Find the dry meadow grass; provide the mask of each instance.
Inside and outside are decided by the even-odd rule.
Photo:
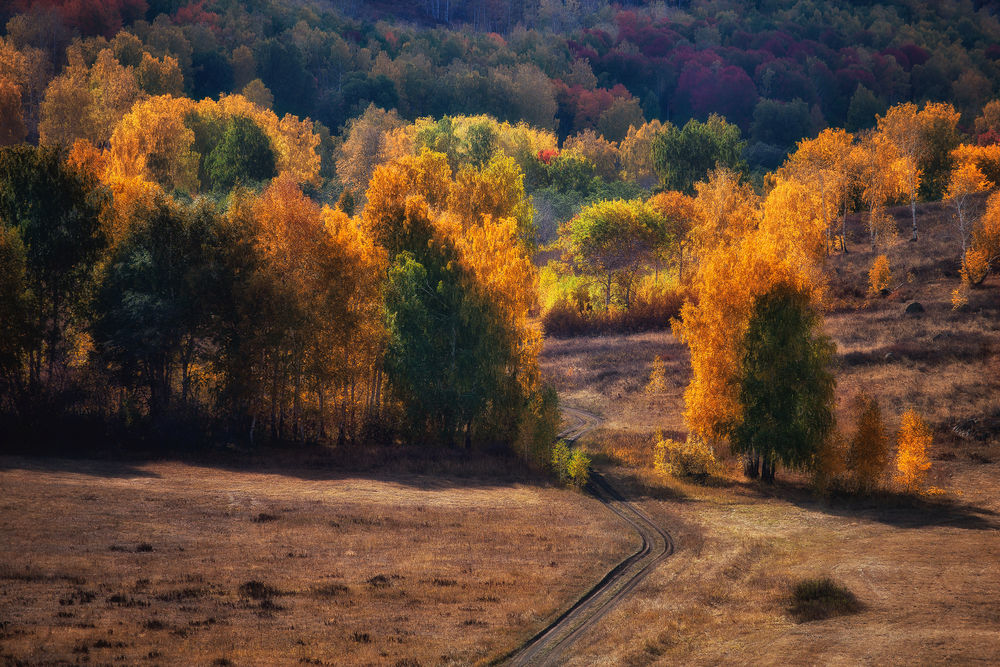
[[[683,439],[683,391],[690,373],[684,347],[667,332],[547,342],[543,364],[566,402],[598,412],[606,421],[585,443],[602,467],[673,534],[678,551],[637,589],[636,595],[607,615],[577,648],[573,664],[887,664],[998,663],[1000,655],[1000,463],[1000,279],[992,276],[983,288],[972,292],[969,311],[953,312],[949,293],[957,284],[958,245],[945,210],[933,204],[920,211],[925,234],[918,244],[906,242],[907,208],[896,211],[901,231],[888,250],[895,278],[891,294],[871,298],[865,293],[873,252],[858,242],[847,256],[835,255],[830,261],[833,309],[826,317],[826,329],[838,345],[838,417],[841,429],[852,429],[849,400],[859,388],[879,397],[893,434],[904,409],[915,406],[934,428],[932,483],[947,490],[944,497],[924,500],[886,496],[866,499],[816,498],[804,477],[782,471],[774,488],[744,481],[737,463],[723,456],[727,472],[705,485],[663,478],[652,470],[652,444],[656,432]],[[854,594],[862,607],[855,613],[808,621],[792,613],[794,589],[801,581],[829,578]],[[651,395],[643,392],[655,356],[666,361],[668,391]],[[926,309],[922,315],[903,315],[904,306],[917,299]]]
[[[315,470],[232,470],[170,462],[138,464],[9,458],[0,460],[2,498],[0,560],[0,655],[10,664],[261,664],[470,664],[488,661],[516,647],[636,546],[600,503],[583,494],[537,485],[410,475],[389,478],[325,475]]]

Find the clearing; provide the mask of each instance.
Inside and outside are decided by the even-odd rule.
[[[0,657],[19,664],[50,664],[88,658],[93,662],[197,664],[466,664],[485,662],[515,648],[637,546],[637,540],[597,501],[584,494],[537,485],[405,475],[394,478],[352,477],[316,470],[225,469],[172,462],[133,464],[5,457],[0,462],[0,534]]]

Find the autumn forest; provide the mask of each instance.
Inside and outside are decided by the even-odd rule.
[[[523,596],[565,585],[558,599],[512,601],[505,614],[464,622],[462,633],[431,638],[424,627],[316,630],[311,640],[353,663],[419,656],[420,662],[534,664],[627,643],[623,629],[585,609],[556,618],[628,553],[627,540],[596,518],[597,503],[625,503],[641,536],[681,563],[694,534],[729,568],[703,578],[688,600],[711,599],[713,575],[749,593],[730,622],[758,628],[773,605],[788,623],[863,615],[869,604],[832,578],[802,578],[788,554],[810,554],[811,543],[776,555],[712,513],[728,502],[771,513],[807,506],[826,522],[837,512],[901,513],[994,516],[975,500],[995,486],[993,455],[1000,427],[997,385],[997,271],[1000,266],[1000,16],[988,2],[719,0],[609,3],[603,0],[335,0],[15,0],[0,9],[0,447],[15,502],[29,502],[27,475],[50,469],[28,457],[95,457],[99,461],[168,460],[234,468],[261,499],[270,492],[254,475],[312,463],[423,489],[410,475],[459,475],[454,492],[497,474],[487,508],[524,483],[606,551],[583,553],[564,535],[550,574],[535,573]],[[421,568],[324,583],[246,581],[238,588],[185,579],[199,605],[230,596],[259,618],[320,618],[308,607],[364,594],[360,609],[380,609],[391,589],[446,605],[456,580],[485,608],[500,601],[494,579],[464,582],[473,565],[421,580]],[[365,530],[408,534],[401,504],[430,502],[378,488],[365,515],[344,487],[340,519],[296,510],[364,545]],[[711,664],[729,653],[694,633],[707,604],[670,610],[671,637],[646,635],[644,656]],[[288,662],[282,637],[266,633],[211,664]],[[184,639],[179,654],[167,642],[133,649],[180,663],[211,658],[214,642]],[[963,366],[947,391],[904,378],[938,356]],[[0,653],[46,661],[62,656],[11,633],[0,617]],[[0,563],[0,582],[74,581],[16,560]],[[578,613],[593,642],[527,638]],[[145,579],[109,608],[176,602]],[[515,579],[534,569],[495,545],[482,566]],[[214,633],[168,612],[144,621],[146,629]],[[475,543],[491,522],[427,516]],[[983,464],[963,503],[956,460]],[[162,463],[152,477],[202,485]],[[742,582],[760,562],[787,574]],[[294,511],[264,508],[250,518],[262,525]],[[325,549],[326,539],[302,532],[303,551]],[[279,501],[296,508],[304,493],[289,485]],[[860,655],[840,645],[825,658]],[[685,519],[671,501],[696,504]],[[292,486],[311,474],[282,476]]]

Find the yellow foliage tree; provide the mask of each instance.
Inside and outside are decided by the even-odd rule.
[[[855,399],[856,427],[855,432],[849,443],[846,460],[846,466],[857,490],[863,493],[870,493],[880,487],[885,478],[890,457],[889,440],[879,404],[877,399],[861,392]]]
[[[625,179],[635,181],[647,186],[655,183],[658,178],[654,168],[652,156],[652,144],[657,134],[663,130],[663,124],[658,120],[654,119],[638,127],[634,126],[630,127],[626,136],[621,142],[619,152],[622,169],[622,174]]]
[[[696,223],[697,211],[695,199],[677,191],[664,191],[655,195],[648,200],[648,204],[661,216],[665,230],[674,241],[667,249],[673,249],[678,270],[678,282],[683,284],[685,279],[684,267],[685,253],[690,244],[689,236]],[[655,253],[657,262],[655,268],[658,273],[660,262],[668,259],[664,255],[664,248],[657,248]]]
[[[887,241],[895,232],[895,222],[884,213],[887,205],[901,196],[907,189],[907,160],[887,137],[881,134],[873,134],[865,139],[859,147],[860,154],[856,158],[862,168],[859,174],[862,199],[869,208],[868,225],[871,247],[874,251],[879,243]]]
[[[564,152],[579,155],[594,165],[596,175],[607,181],[618,179],[620,159],[617,145],[609,141],[591,129],[587,129],[566,139],[563,145]]]
[[[1000,192],[991,194],[988,199],[984,213],[973,230],[972,241],[972,247],[983,253],[988,267],[1000,260]]]
[[[821,302],[825,284],[821,268],[824,229],[819,225],[805,226],[805,235],[794,229],[798,224],[798,217],[780,210],[776,203],[761,212],[756,195],[730,172],[716,170],[707,182],[698,184],[697,208],[699,215],[693,233],[699,258],[698,269],[690,287],[694,297],[682,306],[680,320],[675,326],[675,333],[690,347],[692,378],[685,392],[685,421],[694,434],[706,440],[725,437],[725,424],[735,422],[739,413],[737,377],[741,366],[741,342],[747,330],[755,300],[776,285],[783,284],[811,295],[812,301]]]
[[[346,139],[340,148],[336,168],[338,176],[344,185],[359,193],[364,191],[368,186],[376,167],[389,159],[389,153],[386,148],[387,134],[403,126],[403,122],[395,111],[385,111],[370,104],[362,115],[348,122],[345,132]]]
[[[0,37],[0,79],[5,79],[18,88],[20,93],[21,116],[27,132],[31,133],[38,128],[40,104],[45,94],[46,87],[51,77],[52,64],[47,53],[40,49],[29,47],[18,48],[8,39]]]
[[[356,430],[363,392],[380,349],[381,330],[378,291],[382,257],[343,212],[321,208],[304,195],[291,174],[279,175],[252,205],[252,214],[258,224],[257,244],[284,303],[289,304],[272,323],[282,335],[263,349],[262,384],[269,387],[269,418],[272,425],[283,423],[287,415],[293,436],[297,438],[298,426],[306,411],[318,415],[321,434],[331,416],[342,436]]]
[[[456,175],[448,196],[448,209],[455,214],[466,224],[477,223],[489,215],[494,219],[514,218],[517,222],[522,239],[529,243],[533,241],[532,210],[526,198],[522,172],[513,158],[498,154],[480,169],[469,166],[462,167]]]
[[[105,181],[112,184],[118,181],[141,179],[154,183],[166,190],[182,189],[192,193],[197,192],[200,186],[198,179],[198,154],[193,150],[194,132],[184,124],[184,116],[193,109],[196,104],[185,98],[158,96],[140,102],[120,120],[111,137]]]
[[[963,280],[970,286],[978,286],[984,281],[989,272],[989,263],[985,252],[974,247],[970,247],[964,254],[960,274]]]
[[[801,183],[815,192],[819,199],[816,209],[825,228],[828,246],[832,246],[834,229],[838,212],[842,212],[841,233],[842,246],[846,252],[846,217],[851,198],[850,193],[855,177],[854,170],[857,165],[851,160],[854,140],[853,135],[841,129],[826,129],[814,139],[805,139],[799,142],[796,149],[778,172],[778,176]]]
[[[71,146],[76,139],[83,138],[99,146],[105,147],[119,121],[145,93],[140,88],[133,68],[121,65],[110,49],[102,49],[91,67],[87,67],[79,50],[71,49],[68,53],[70,63],[62,75],[53,80],[46,92],[41,108],[40,141],[45,144]]]
[[[918,492],[922,487],[931,464],[928,454],[933,437],[930,429],[917,412],[911,409],[905,412],[902,418],[901,425],[897,438],[897,450],[895,462],[895,482],[904,490],[908,492]]]
[[[869,292],[872,294],[877,294],[889,287],[891,280],[891,274],[889,260],[885,254],[876,257],[869,272]]]
[[[950,176],[946,193],[946,199],[955,207],[955,217],[961,243],[963,258],[967,249],[971,230],[974,221],[969,209],[973,195],[989,190],[994,185],[985,176],[979,167],[973,161],[963,161],[957,163]]]
[[[4,146],[19,143],[25,139],[27,130],[23,119],[21,93],[20,87],[16,83],[0,75],[0,146]]]
[[[141,61],[136,71],[136,76],[138,84],[143,91],[150,95],[165,95],[182,96],[184,84],[183,74],[176,58],[166,55],[161,58],[154,57],[148,53],[143,53]]]

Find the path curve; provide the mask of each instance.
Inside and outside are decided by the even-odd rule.
[[[628,596],[635,587],[662,561],[673,553],[674,545],[670,535],[656,524],[638,507],[630,502],[606,479],[592,470],[587,490],[639,534],[641,541],[639,549],[617,565],[600,581],[566,611],[505,659],[504,663],[513,666],[559,664],[561,656],[611,609]],[[575,421],[560,433],[559,437],[571,443],[600,424],[600,418],[588,412],[574,408],[562,407],[564,414]]]

